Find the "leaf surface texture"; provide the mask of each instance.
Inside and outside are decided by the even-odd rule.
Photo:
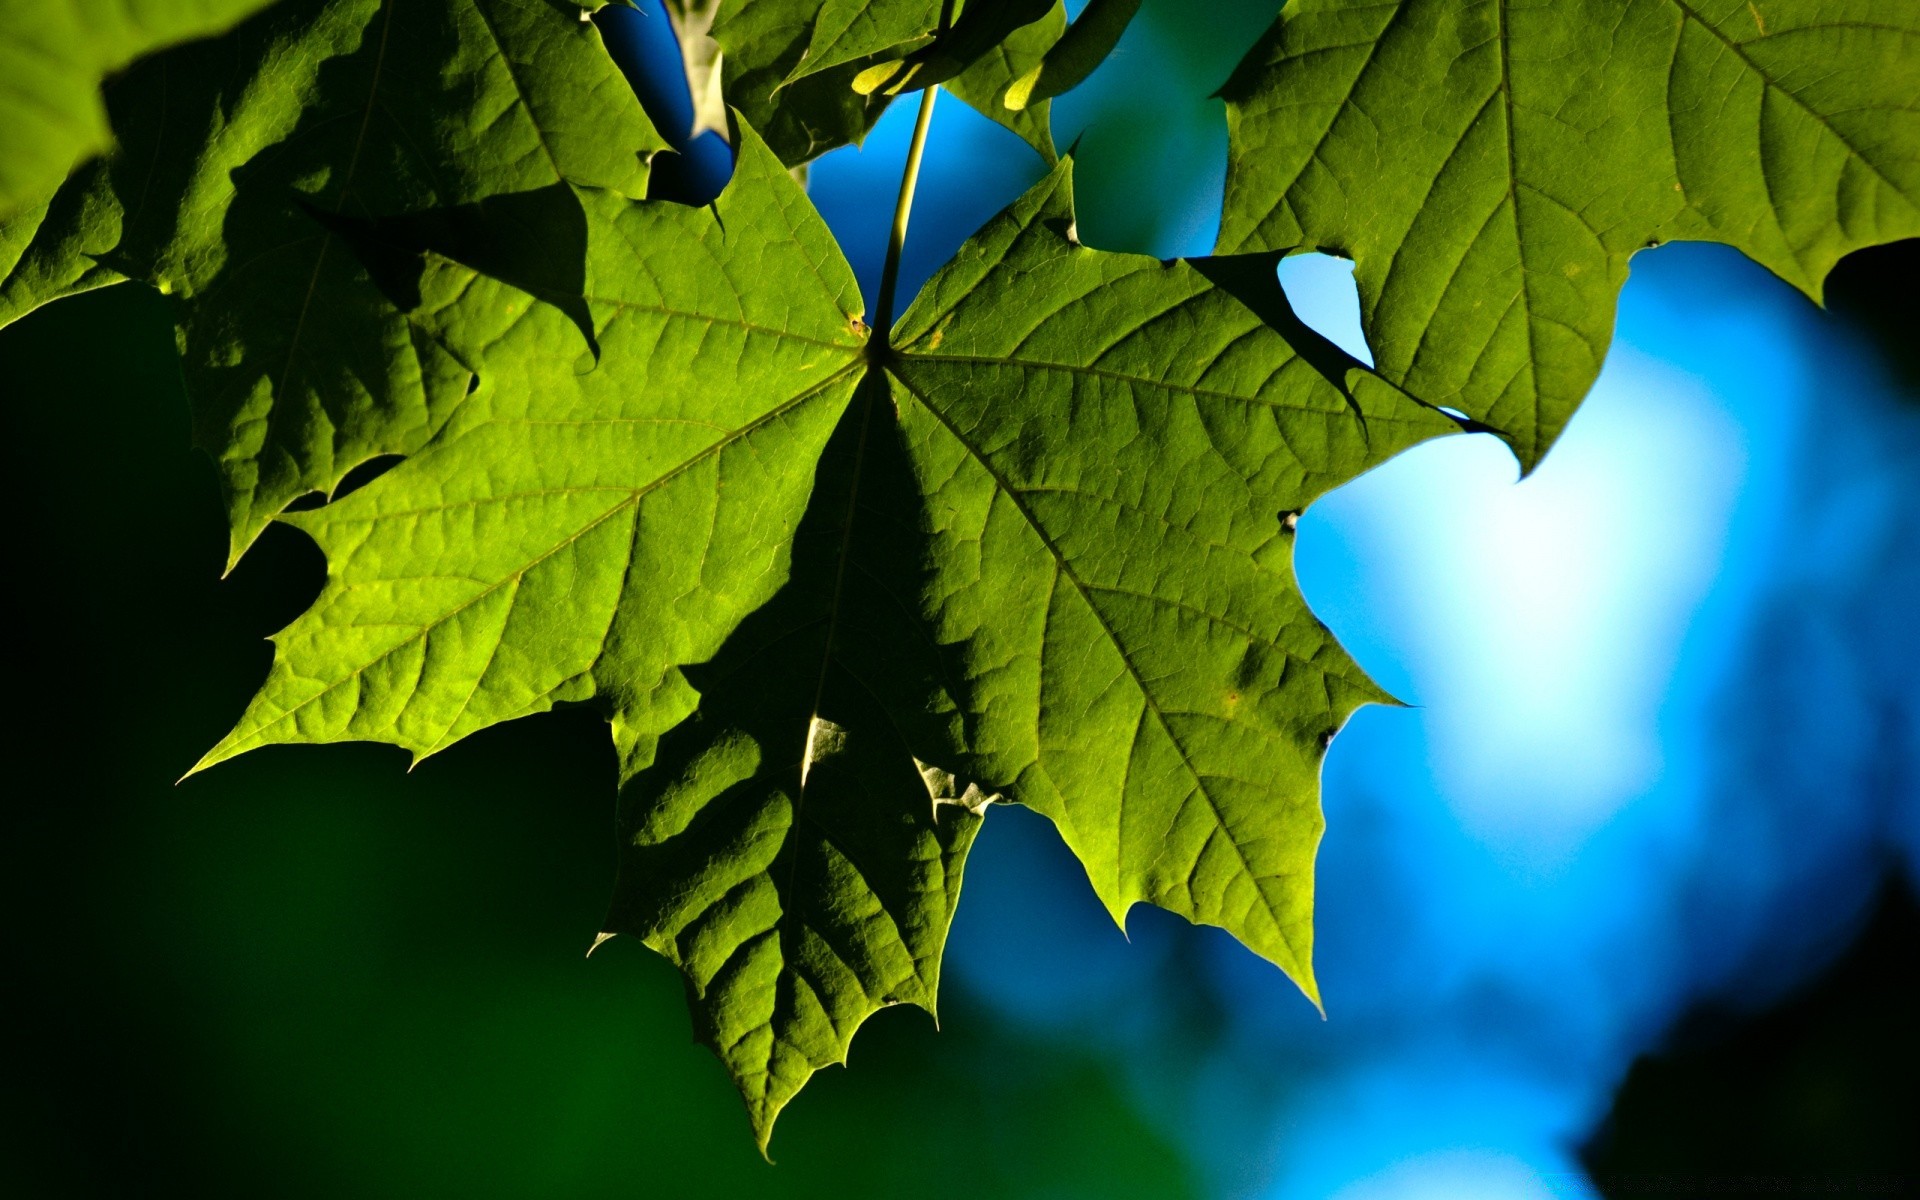
[[[144,55],[175,44],[223,31],[272,0],[5,0],[0,5],[0,144],[0,221],[37,204],[82,160],[109,150],[114,140],[99,92],[104,78]]]
[[[763,1150],[781,1108],[884,1006],[935,1007],[942,952],[974,836],[993,802],[1024,803],[1052,819],[1117,922],[1141,901],[1229,931],[1316,996],[1311,924],[1321,765],[1327,742],[1360,704],[1387,700],[1306,607],[1292,572],[1293,522],[1317,497],[1420,441],[1463,428],[1446,405],[1497,428],[1529,465],[1545,451],[1598,369],[1629,253],[1675,236],[1731,241],[1810,292],[1847,248],[1916,231],[1914,9],[1871,0],[1297,3],[1229,84],[1232,159],[1219,256],[1167,263],[1080,244],[1067,161],[962,246],[890,330],[870,331],[851,269],[788,167],[865,135],[887,97],[937,79],[1054,159],[1044,99],[1109,50],[1134,6],[1115,3],[1046,69],[1066,27],[1059,2],[978,0],[946,34],[927,0],[673,0],[702,122],[738,131],[734,181],[706,208],[646,199],[649,156],[663,146],[579,10],[541,0],[284,0],[223,35],[144,58],[105,89],[115,147],[0,224],[0,322],[70,292],[133,278],[173,295],[199,440],[220,463],[235,557],[275,518],[305,530],[327,555],[328,580],[312,608],[279,633],[267,682],[203,766],[270,744],[372,740],[427,757],[490,725],[575,702],[605,715],[619,765],[619,875],[603,932],[640,938],[683,971],[697,1032],[735,1079]],[[1301,324],[1276,281],[1280,255],[1317,246],[1354,255],[1376,372]],[[350,470],[389,456],[400,461],[358,489],[335,495]],[[1025,78],[1033,104],[1009,110],[1007,88]]]
[[[1817,300],[1826,271],[1850,249],[1920,234],[1920,7],[1902,0],[1402,0],[1385,3],[1293,0],[1227,85],[1231,145],[1222,250],[1327,249],[1353,258],[1367,336],[1381,372],[1432,403],[1456,407],[1495,428],[1530,469],[1557,437],[1600,369],[1631,254],[1676,239],[1728,242]]]
[[[578,185],[644,195],[647,155],[663,146],[589,25],[539,0],[455,0],[427,5],[388,0],[286,0],[227,35],[146,59],[107,89],[119,151],[0,229],[0,320],[12,319],[61,294],[126,277],[150,282],[180,299],[184,365],[196,408],[196,437],[219,461],[227,492],[234,559],[287,503],[310,492],[330,493],[352,468],[373,458],[416,450],[462,400],[472,372],[442,347],[421,339],[342,241],[339,221],[482,204],[514,196],[540,239],[564,238],[582,224],[569,188]]]

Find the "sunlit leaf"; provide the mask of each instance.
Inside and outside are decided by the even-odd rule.
[[[1326,249],[1354,259],[1366,333],[1381,372],[1430,402],[1456,407],[1496,428],[1530,468],[1554,441],[1600,370],[1630,255],[1667,240],[1716,240],[1734,245],[1816,299],[1828,269],[1849,250],[1920,233],[1920,7],[1905,0],[1407,0],[1362,6],[1338,0],[1293,0],[1226,87],[1232,146],[1221,249]]]
[[[0,5],[0,120],[0,221],[41,203],[75,165],[112,147],[113,135],[100,94],[102,79],[144,55],[177,43],[223,31],[272,0],[179,0],[138,4],[92,0],[10,0]]]
[[[0,291],[0,322],[61,294],[122,276],[148,281],[180,299],[183,351],[199,440],[219,461],[227,492],[234,559],[288,503],[309,492],[331,492],[351,469],[371,458],[418,449],[465,396],[471,370],[407,324],[335,233],[330,217],[364,218],[550,191],[564,214],[575,183],[643,195],[647,156],[663,146],[589,24],[542,0],[455,0],[425,5],[384,0],[287,0],[232,33],[148,58],[110,86],[107,99],[120,149],[105,165],[84,171],[48,202],[0,229],[0,249],[13,258]]]
[[[1116,921],[1141,901],[1229,931],[1316,996],[1311,943],[1320,764],[1329,741],[1358,705],[1387,700],[1307,608],[1292,575],[1294,521],[1314,499],[1418,442],[1487,420],[1534,462],[1597,371],[1627,253],[1680,235],[1730,240],[1811,291],[1845,248],[1916,230],[1913,20],[1885,0],[1761,0],[1700,14],[1674,0],[1595,0],[1582,7],[1410,0],[1373,8],[1306,0],[1289,10],[1231,84],[1234,160],[1220,256],[1170,263],[1080,243],[1067,162],[965,243],[892,327],[870,331],[853,272],[788,167],[865,135],[885,97],[941,81],[1054,158],[1043,100],[1008,108],[1084,75],[1081,60],[1045,65],[1065,26],[1058,0],[977,0],[950,29],[920,0],[672,4],[703,121],[718,120],[711,71],[736,107],[739,162],[727,190],[703,208],[644,198],[656,135],[580,9],[544,0],[285,0],[224,36],[143,59],[106,91],[117,149],[0,226],[0,322],[64,294],[127,278],[172,294],[200,441],[221,463],[235,556],[276,517],[312,536],[329,567],[314,605],[279,634],[267,682],[202,767],[264,745],[366,740],[430,756],[491,725],[576,702],[606,716],[620,766],[618,886],[603,931],[640,937],[684,972],[696,1029],[737,1083],[763,1149],[780,1110],[880,1007],[935,1004],[943,947],[972,839],[992,802],[1024,803],[1052,819]],[[1312,246],[1354,254],[1378,373],[1303,326],[1276,280],[1281,254]],[[1103,4],[1075,55],[1098,58],[1131,11]],[[390,468],[335,496],[348,471],[379,458]]]
[[[1046,52],[1039,63],[1021,73],[1005,94],[1004,103],[1009,110],[1020,110],[1067,92],[1081,83],[1109,56],[1140,7],[1141,0],[1090,0],[1083,12]]]

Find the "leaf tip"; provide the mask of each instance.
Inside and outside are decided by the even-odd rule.
[[[749,1118],[756,1146],[763,1160],[770,1166],[777,1165],[770,1152],[770,1142],[774,1125],[780,1113],[780,1106],[768,1104],[749,1107]]]
[[[243,752],[246,747],[236,747],[231,733],[230,734],[209,750],[175,781],[175,786],[179,786],[187,780]]]

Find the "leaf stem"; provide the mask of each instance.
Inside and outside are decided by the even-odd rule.
[[[916,186],[936,98],[940,88],[936,85],[924,89],[901,181],[881,282],[873,329],[876,349],[883,351],[890,349],[899,270]]]

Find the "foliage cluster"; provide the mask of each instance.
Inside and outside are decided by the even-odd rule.
[[[559,0],[159,0],[123,8],[68,0],[0,9],[0,70],[27,83],[0,107],[0,323],[66,294],[133,279],[171,296],[199,441],[219,464],[236,561],[270,521],[289,521],[320,543],[330,571],[314,607],[278,635],[271,677],[202,767],[265,744],[373,739],[425,757],[486,726],[573,702],[604,712],[620,759],[619,878],[605,933],[637,936],[683,969],[697,1029],[738,1082],[762,1147],[781,1108],[881,1005],[935,1005],[941,950],[976,827],[994,802],[1020,802],[1051,817],[1116,921],[1142,900],[1229,931],[1316,996],[1311,967],[1312,875],[1323,750],[1357,705],[1387,701],[1306,607],[1291,575],[1293,522],[1313,499],[1419,441],[1468,429],[1496,433],[1530,469],[1553,443],[1599,370],[1630,255],[1674,238],[1728,242],[1814,297],[1848,250],[1920,233],[1920,11],[1901,0],[1293,0],[1223,87],[1231,150],[1217,254],[1170,264],[1080,243],[1070,162],[1052,144],[1047,101],[1088,76],[1122,36],[1139,0],[1091,0],[1070,25],[1062,0],[669,0],[699,123],[736,144],[734,180],[705,208],[648,197],[650,160],[667,146],[606,51],[590,11]],[[924,118],[942,88],[1019,134],[1051,167],[1039,185],[973,236],[895,319],[891,266],[872,312],[794,169],[865,134],[894,98],[918,92]],[[1303,326],[1276,281],[1278,258],[1314,248],[1353,258],[1373,368]],[[404,459],[359,488],[350,472]]]

